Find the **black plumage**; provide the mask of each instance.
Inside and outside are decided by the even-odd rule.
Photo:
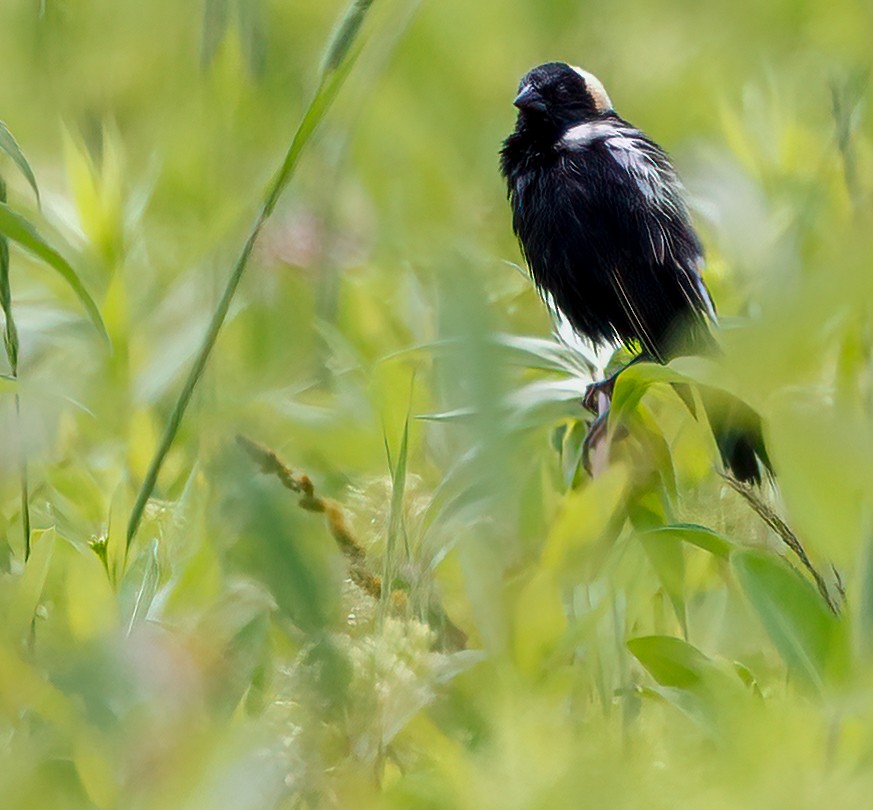
[[[594,342],[617,341],[640,348],[640,358],[665,363],[677,355],[709,352],[714,346],[709,324],[716,319],[712,301],[700,274],[704,255],[685,203],[681,183],[666,153],[647,135],[617,115],[602,84],[591,73],[555,61],[533,69],[522,79],[515,105],[519,109],[516,127],[503,144],[500,160],[513,212],[513,226],[537,288],[568,320],[580,335]],[[741,403],[714,397],[714,392],[703,398],[725,463],[741,480],[759,481],[760,473],[756,457],[769,467],[757,415]]]

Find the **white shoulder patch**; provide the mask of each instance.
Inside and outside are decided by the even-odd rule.
[[[636,139],[619,135],[608,139],[605,143],[610,154],[633,178],[639,189],[647,199],[653,200],[660,196],[662,182],[658,166],[652,157],[647,154]]]
[[[562,135],[557,147],[570,151],[584,151],[595,143],[600,143],[617,165],[626,172],[644,198],[652,205],[668,214],[687,218],[681,182],[666,157],[637,130],[612,120],[603,120],[583,123],[570,128]],[[663,256],[667,248],[666,237],[659,236],[657,254]]]
[[[651,146],[645,141],[631,133],[619,131],[612,137],[606,139],[605,144],[610,154],[617,163],[627,171],[645,198],[659,207],[678,213],[682,207],[682,195],[681,186],[677,176],[668,165],[657,159],[651,152]]]
[[[579,67],[570,65],[571,69],[573,70],[583,78],[595,104],[595,108],[598,112],[603,113],[613,110],[613,105],[601,81],[591,73]]]
[[[594,121],[576,125],[565,132],[560,141],[560,145],[566,148],[583,148],[598,140],[603,140],[615,135],[618,131],[613,123],[598,121]]]

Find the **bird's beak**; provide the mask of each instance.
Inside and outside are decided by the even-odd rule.
[[[512,104],[522,111],[533,110],[540,112],[545,112],[546,105],[542,97],[536,89],[530,85],[524,85]]]

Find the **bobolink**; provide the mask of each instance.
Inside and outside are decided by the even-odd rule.
[[[640,349],[637,359],[665,363],[678,355],[710,352],[715,346],[709,325],[716,320],[712,300],[700,274],[704,252],[692,224],[678,177],[666,153],[647,135],[617,115],[601,82],[593,74],[558,61],[537,66],[523,77],[514,104],[519,109],[515,129],[504,142],[500,157],[513,214],[513,226],[537,288],[568,320],[579,335],[596,343],[619,341]],[[769,468],[758,416],[737,400],[711,390],[701,394],[724,464],[741,480],[758,482],[761,474],[759,462]],[[612,378],[595,385],[595,390],[611,393]]]

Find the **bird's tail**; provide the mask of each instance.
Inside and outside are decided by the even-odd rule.
[[[773,471],[764,438],[760,415],[743,401],[725,391],[707,386],[699,386],[699,391],[702,404],[713,433],[724,467],[736,478],[745,483],[760,485],[763,474],[772,475]],[[676,389],[691,411],[695,412],[694,400],[689,387],[677,384]]]

